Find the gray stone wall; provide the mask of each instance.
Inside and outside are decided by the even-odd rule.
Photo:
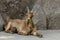
[[[60,0],[45,0],[44,3],[43,8],[46,14],[48,21],[48,29],[60,29]]]
[[[3,26],[5,23],[0,13],[0,31],[4,30],[3,29]]]
[[[41,3],[41,0],[37,0],[33,6],[32,11],[33,9],[33,13],[34,15],[33,20],[37,27],[37,28],[42,30],[43,29],[47,29],[46,26],[46,15],[42,7],[41,7],[40,3],[41,5],[40,1]]]
[[[27,6],[30,7],[30,5],[34,4],[34,0],[0,0],[0,15],[1,13],[0,17],[1,15],[0,20],[0,30],[3,26],[4,22],[6,22],[7,17],[10,16],[12,18],[24,19],[23,18],[26,12],[26,8]],[[31,5],[31,7],[32,7],[32,6]]]
[[[37,0],[35,3],[35,5],[33,7],[35,13],[34,22],[36,22],[36,23],[38,27],[38,29],[56,29],[60,29],[60,0]],[[34,7],[35,7],[35,8],[34,9]],[[36,16],[36,14],[37,14],[37,15]],[[43,28],[41,28],[41,27],[42,27]]]
[[[2,21],[0,20],[0,23],[1,25],[1,21],[3,26],[4,22],[5,20],[6,22],[6,18],[9,16],[12,18],[16,18],[23,19],[27,10],[26,9],[27,5],[31,11],[32,9],[33,11],[33,15],[34,13],[33,21],[35,25],[36,23],[37,28],[40,29],[60,29],[60,0],[0,0],[0,14],[2,15],[1,18],[0,18],[1,20],[2,17]]]

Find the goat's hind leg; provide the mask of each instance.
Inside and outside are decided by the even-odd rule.
[[[11,22],[10,22],[6,25],[5,32],[9,32],[10,26],[11,26]]]
[[[16,27],[11,27],[10,29],[10,33],[13,33],[11,34],[16,33],[17,33],[17,31]]]

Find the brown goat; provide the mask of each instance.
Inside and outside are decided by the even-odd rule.
[[[11,27],[15,27],[17,30],[19,34],[24,34],[24,35],[28,33],[30,30],[28,26],[27,28],[27,24],[25,20],[15,19],[10,19],[7,24],[5,30],[5,32],[12,32],[9,30]]]
[[[11,32],[9,29],[12,27],[15,27],[17,30],[18,34],[26,35],[29,34],[40,37],[42,37],[42,35],[40,35],[37,33],[37,29],[34,23],[33,22],[32,18],[33,16],[33,12],[29,11],[26,13],[26,20],[14,19],[12,19],[8,18],[7,24],[5,30],[5,32]],[[13,28],[13,29],[14,29],[15,28]]]
[[[26,13],[27,23],[27,27],[31,28],[30,29],[30,34],[31,34],[35,36],[42,37],[42,35],[38,34],[37,31],[36,25],[34,24],[32,19],[33,15],[33,12],[32,11],[28,11],[30,12]]]

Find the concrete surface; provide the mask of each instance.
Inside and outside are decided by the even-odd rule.
[[[16,34],[12,34],[3,32],[0,32],[0,40],[60,40],[60,30],[41,30],[37,32],[41,33],[39,34],[43,34],[43,38],[39,38],[34,36],[24,36]]]

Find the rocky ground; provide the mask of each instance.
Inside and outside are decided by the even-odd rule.
[[[43,38],[39,38],[34,36],[24,36],[16,34],[12,34],[3,32],[0,32],[0,40],[60,40],[60,30],[42,30],[38,31],[38,32],[43,35]]]

